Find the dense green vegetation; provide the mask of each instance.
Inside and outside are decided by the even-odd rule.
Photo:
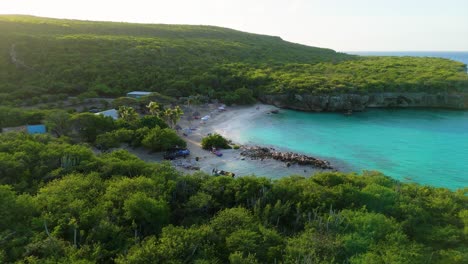
[[[50,134],[33,136],[20,133],[0,133],[0,263],[335,263],[468,263],[468,189],[452,191],[446,189],[401,183],[375,172],[366,172],[361,175],[330,172],[308,178],[292,176],[277,180],[258,177],[216,177],[201,173],[185,176],[167,163],[146,163],[124,149],[109,151],[124,144],[131,148],[144,147],[151,151],[160,151],[186,144],[173,129],[183,113],[179,107],[161,107],[175,102],[173,97],[184,97],[188,105],[204,100],[217,98],[228,104],[248,104],[264,93],[329,93],[383,91],[467,91],[468,78],[463,64],[443,59],[415,58],[372,58],[352,56],[328,50],[284,42],[280,38],[245,33],[223,28],[200,26],[150,25],[49,19],[24,16],[0,16],[0,128],[45,122]],[[130,90],[146,90],[159,92],[143,99],[119,98],[112,102],[121,117],[118,121],[94,114],[51,110],[31,110],[8,107],[4,105],[25,105],[64,99],[71,95],[81,98],[101,96],[122,96]],[[206,147],[228,145],[225,139],[215,135],[204,140]],[[145,111],[151,115],[140,117],[137,111]]]
[[[228,140],[222,136],[216,133],[215,134],[209,135],[203,138],[202,137],[201,145],[203,149],[210,150],[213,148],[230,149],[231,147]]]
[[[54,138],[48,135],[31,135],[8,133],[0,136],[0,262],[39,263],[290,263],[466,263],[468,259],[468,198],[466,190],[452,191],[445,189],[401,183],[375,172],[367,172],[362,175],[328,172],[308,178],[293,176],[273,181],[266,178],[210,176],[203,173],[183,175],[166,163],[146,163],[124,150],[96,155],[84,144],[72,145],[66,137]]]
[[[328,93],[386,91],[466,91],[468,84],[467,68],[461,63],[437,58],[403,58],[391,57],[379,58],[361,57],[338,53],[328,49],[316,48],[287,42],[275,37],[251,34],[228,29],[208,26],[152,25],[51,19],[25,16],[13,16],[1,15],[0,20],[0,103],[22,105],[51,100],[58,100],[71,95],[78,95],[82,97],[111,96],[122,96],[130,90],[148,90],[175,97],[199,94],[212,98],[220,99],[228,103],[251,103],[253,98],[265,93]]]
[[[61,110],[28,110],[6,107],[0,107],[0,129],[8,127],[22,126],[28,124],[35,124],[42,123],[46,124],[48,130],[53,136],[67,138],[72,143],[85,143],[90,144],[99,149],[105,151],[112,148],[117,148],[124,144],[134,148],[143,146],[152,151],[163,151],[177,147],[186,147],[186,142],[173,130],[168,128],[166,122],[157,116],[153,115],[148,115],[140,117],[131,107],[125,107],[124,111],[120,111],[121,118],[117,120],[107,117],[90,113],[71,113]],[[174,123],[178,121],[180,116],[168,118]],[[174,113],[174,109],[166,109],[164,112]]]

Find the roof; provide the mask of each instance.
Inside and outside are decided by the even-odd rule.
[[[101,112],[96,113],[96,115],[102,115],[106,117],[111,117],[115,120],[118,119],[119,115],[118,116],[118,111],[115,109],[108,109],[110,110],[106,110]]]
[[[146,95],[149,95],[153,92],[138,91],[133,91],[126,94],[129,95],[144,95],[142,96]]]
[[[7,133],[5,132],[25,132],[27,131],[26,126],[19,126],[17,127],[5,127],[2,129],[1,130],[0,128],[1,132]]]
[[[29,134],[44,134],[46,133],[46,129],[45,125],[40,124],[38,125],[30,125],[26,126],[26,129]]]

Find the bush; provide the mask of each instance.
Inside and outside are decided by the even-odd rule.
[[[156,127],[158,126],[161,128],[167,128],[168,126],[163,120],[156,116],[146,115],[148,116],[145,116],[139,120],[139,127],[147,127],[151,129]]]
[[[114,133],[110,132],[96,136],[95,146],[99,149],[103,150],[107,150],[111,148],[115,148],[119,147],[121,142],[119,140],[115,135]]]
[[[213,147],[218,148],[226,149],[230,149],[229,143],[227,139],[218,134],[214,134],[203,138],[201,144],[202,144],[202,148],[205,149],[209,150],[213,148]]]
[[[115,124],[114,120],[110,117],[105,117],[101,115],[97,115],[90,113],[81,113],[74,115],[71,119],[72,125],[78,133],[78,137],[83,141],[91,143],[95,141],[97,136],[106,132],[109,132],[115,129]]]
[[[159,127],[151,129],[148,133],[144,138],[142,142],[143,146],[152,150],[153,151],[165,151],[175,147],[186,147],[186,142],[178,136],[174,130],[167,128],[162,129]]]
[[[95,146],[100,149],[105,150],[112,148],[116,148],[120,146],[121,143],[131,143],[134,138],[135,132],[131,130],[123,128],[122,129],[114,130],[115,131],[105,133],[97,136],[95,143]]]
[[[150,130],[148,127],[143,127],[134,131],[134,133],[130,143],[132,147],[140,147],[142,144],[143,139],[146,137]]]

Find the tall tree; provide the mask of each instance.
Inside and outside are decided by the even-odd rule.
[[[160,114],[161,108],[160,110],[160,106],[157,102],[151,101],[147,106],[148,110],[152,116],[153,115],[158,116]]]
[[[138,114],[133,107],[122,106],[118,108],[118,113],[120,118],[129,123],[130,123],[134,122],[138,120]]]
[[[45,122],[50,132],[54,134],[58,137],[62,136],[63,135],[68,135],[71,131],[72,126],[71,119],[71,115],[66,112],[67,111],[58,110],[52,112],[46,117]]]

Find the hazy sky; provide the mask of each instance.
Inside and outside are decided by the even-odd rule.
[[[279,36],[286,40],[313,46],[326,47],[341,51],[389,51],[410,50],[435,51],[468,50],[468,0],[289,0],[285,1],[271,0],[110,0],[0,0],[0,14],[28,14],[48,17],[152,23],[216,25],[256,33]]]

